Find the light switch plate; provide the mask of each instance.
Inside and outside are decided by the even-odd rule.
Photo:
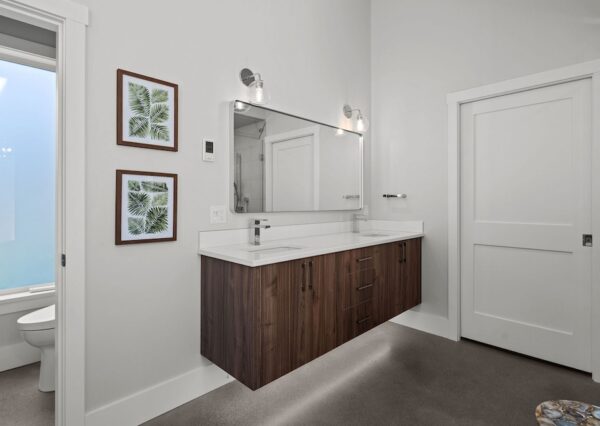
[[[219,224],[226,223],[227,219],[227,213],[226,206],[210,206],[210,223],[213,224]]]

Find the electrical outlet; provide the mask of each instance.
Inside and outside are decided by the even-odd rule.
[[[227,219],[227,215],[226,206],[210,206],[210,223],[213,224],[219,224],[226,223]]]

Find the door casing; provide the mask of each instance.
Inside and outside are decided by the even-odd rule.
[[[66,0],[0,0],[0,15],[55,31],[57,35],[56,64],[57,98],[57,237],[56,254],[67,254],[67,267],[61,267],[59,255],[56,264],[57,327],[55,343],[57,358],[55,405],[55,422],[57,426],[85,424],[85,178],[85,64],[86,28],[88,24],[88,7]]]
[[[596,60],[519,78],[453,93],[447,95],[448,115],[448,289],[448,319],[452,330],[451,337],[455,340],[460,340],[461,296],[460,292],[461,278],[460,237],[461,233],[460,224],[461,216],[460,201],[460,108],[462,104],[523,91],[591,77],[592,86],[592,231],[596,238],[600,238],[600,215],[594,212],[600,212],[600,173],[593,173],[600,168],[600,60]],[[594,381],[600,382],[600,250],[596,241],[596,246],[592,247],[591,322],[591,341],[592,377]]]

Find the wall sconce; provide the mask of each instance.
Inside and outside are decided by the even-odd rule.
[[[343,112],[345,117],[351,119],[355,110],[357,113],[356,130],[359,132],[363,132],[367,130],[369,126],[369,120],[362,115],[361,109],[352,109],[351,105],[345,104],[343,108]]]
[[[258,104],[259,105],[268,103],[269,98],[268,94],[264,87],[264,82],[261,77],[260,73],[255,73],[247,68],[245,68],[240,71],[240,78],[243,84],[247,86],[249,90],[248,94],[250,103]]]

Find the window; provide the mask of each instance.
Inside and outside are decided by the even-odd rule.
[[[56,81],[55,72],[11,62],[0,60],[0,292],[44,284],[53,283],[55,274],[56,196]]]

